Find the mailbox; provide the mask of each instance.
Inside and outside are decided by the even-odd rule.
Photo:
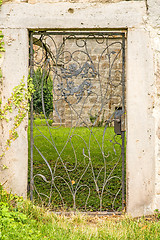
[[[121,121],[122,123],[121,118],[123,114],[123,112],[122,107],[117,107],[115,108],[114,119],[114,131],[117,135],[121,135],[121,134],[123,130],[121,128]]]

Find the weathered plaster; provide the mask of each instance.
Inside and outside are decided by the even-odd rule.
[[[158,0],[147,0],[148,7],[149,21],[149,22],[153,27],[158,28],[160,27],[160,1]]]
[[[152,211],[152,203],[154,199],[154,183],[155,179],[154,168],[155,170],[154,159],[155,155],[154,148],[154,118],[152,112],[153,108],[149,105],[154,101],[152,99],[154,91],[153,64],[153,54],[151,50],[151,41],[148,32],[144,30],[134,29],[130,29],[128,32],[128,44],[127,48],[128,53],[127,66],[127,114],[128,118],[127,149],[127,181],[128,183],[127,210],[134,215],[141,215],[141,213],[148,214]]]
[[[158,0],[146,0],[148,9],[147,14],[144,18],[146,24],[146,28],[150,35],[151,41],[151,46],[153,53],[154,57],[153,64],[154,74],[153,79],[154,81],[155,93],[153,96],[154,100],[154,104],[153,113],[155,120],[155,159],[155,188],[154,209],[160,209],[160,141],[159,137],[160,121],[160,73],[160,9],[160,1]]]
[[[28,75],[28,31],[23,29],[19,29],[15,31],[15,29],[4,29],[3,31],[5,43],[5,52],[2,67],[3,77],[4,75],[3,86],[2,103],[5,104],[13,89],[13,88],[19,84],[21,79],[25,76],[25,82]],[[14,193],[26,197],[27,180],[28,166],[28,156],[27,125],[27,119],[25,119],[21,126],[18,130],[19,136],[16,141],[13,142],[11,148],[6,153],[5,157],[0,163],[0,170],[1,172],[0,177],[0,181],[3,185],[5,183],[4,187],[8,190],[10,190]],[[3,143],[3,147],[9,135],[9,131],[13,126],[14,113],[7,116],[10,120],[7,124],[3,120],[2,124],[3,128],[2,127],[1,139]],[[8,167],[8,169],[3,170],[3,163]]]
[[[45,29],[74,28],[79,28],[83,29],[90,28],[122,28],[135,27],[143,23],[143,16],[145,13],[145,2],[120,2],[116,4],[110,4],[86,3],[59,3],[51,4],[47,3],[27,4],[3,4],[0,19],[0,28],[16,28],[39,29]],[[70,13],[69,9],[73,9],[74,13]]]
[[[3,0],[3,3],[11,2],[14,3],[12,2],[17,3],[33,3],[31,4],[40,3],[51,3],[62,2],[66,2],[66,0]],[[105,3],[103,4],[110,3],[115,3],[123,1],[148,1],[146,0],[99,0],[98,3]],[[80,3],[78,2],[84,3],[84,1],[82,0],[68,0],[67,2],[76,3]],[[93,3],[97,3],[97,0],[86,0],[85,2],[91,3],[95,2]]]
[[[155,202],[154,209],[160,209],[160,129],[159,131],[160,127],[160,37],[159,33],[160,29],[154,26],[154,28],[149,25],[148,28],[148,32],[149,30],[152,41],[151,46],[153,51],[154,57],[153,65],[154,67],[154,76],[153,78],[155,82],[155,93],[154,97],[155,101],[154,106],[153,113],[155,120]]]

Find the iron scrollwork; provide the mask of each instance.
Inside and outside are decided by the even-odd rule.
[[[44,117],[46,122],[45,131],[34,121],[31,135],[33,142],[31,162],[34,167],[31,171],[32,187],[42,201],[46,201],[49,206],[55,210],[60,209],[66,210],[71,209],[85,211],[121,211],[124,207],[124,193],[125,189],[124,174],[124,134],[119,136],[114,131],[113,125],[117,113],[115,109],[119,107],[125,114],[125,105],[124,66],[125,39],[123,33],[86,33],[59,33],[37,32],[32,34],[32,39],[30,47],[32,76],[36,80],[36,70],[40,69],[41,77],[39,85],[37,84],[41,89],[42,106]],[[50,114],[52,119],[52,125],[49,124],[49,118],[46,114],[46,102],[44,94],[45,83],[49,77],[52,84],[53,110]],[[31,117],[36,113],[36,109],[32,108]],[[55,154],[48,155],[49,151]],[[42,148],[40,142],[44,142]]]

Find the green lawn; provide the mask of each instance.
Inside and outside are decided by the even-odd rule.
[[[118,239],[127,240],[160,240],[160,226],[159,221],[160,217],[160,213],[156,211],[156,215],[145,218],[134,219],[130,217],[126,216],[119,216],[97,217],[83,216],[82,214],[78,214],[67,217],[60,215],[56,215],[46,211],[46,209],[38,207],[34,205],[29,201],[24,201],[23,199],[3,191],[0,184],[0,239],[3,240],[45,240],[43,239],[50,240],[120,240]]]
[[[34,142],[35,146],[34,151],[34,181],[37,192],[34,191],[35,198],[41,200],[46,204],[51,203],[50,207],[54,210],[72,210],[76,207],[77,210],[86,211],[109,211],[116,210],[120,211],[122,202],[121,197],[121,180],[122,176],[121,149],[121,136],[115,135],[113,127],[108,127],[105,131],[105,127],[84,128],[86,127],[68,128],[62,127],[56,128],[45,126],[45,120],[36,119],[34,122]],[[30,158],[29,160],[29,167],[30,165]]]

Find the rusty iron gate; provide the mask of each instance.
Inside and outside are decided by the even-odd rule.
[[[36,31],[30,33],[30,74],[33,79],[35,91],[32,98],[30,110],[30,127],[29,138],[30,142],[29,157],[29,166],[30,174],[29,178],[30,186],[30,198],[42,203],[55,211],[74,211],[76,210],[88,212],[121,212],[125,206],[125,89],[125,32],[91,31],[49,31]]]

